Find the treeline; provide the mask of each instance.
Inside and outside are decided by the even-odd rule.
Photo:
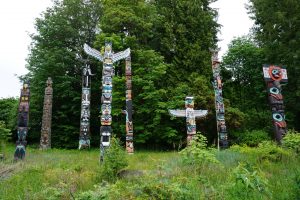
[[[205,119],[197,119],[197,129],[207,136],[211,144],[216,140],[216,127],[214,105],[214,95],[211,83],[212,77],[210,48],[216,48],[218,31],[220,26],[216,21],[217,11],[210,7],[211,0],[196,0],[192,1],[178,0],[86,0],[56,0],[53,7],[47,9],[35,23],[37,33],[32,35],[32,43],[27,68],[30,72],[23,78],[30,80],[31,93],[30,112],[30,131],[28,137],[29,143],[38,143],[40,136],[44,90],[47,77],[53,78],[53,90],[52,147],[74,148],[78,147],[81,96],[81,77],[84,64],[82,60],[87,59],[95,76],[92,77],[91,124],[92,145],[99,146],[100,107],[102,63],[88,57],[83,51],[83,44],[86,43],[101,51],[105,41],[112,41],[114,52],[130,47],[132,51],[133,91],[133,100],[134,112],[133,119],[135,144],[148,148],[176,148],[184,143],[186,136],[185,120],[178,118],[171,118],[167,109],[184,109],[184,99],[188,94],[195,97],[195,109],[208,109],[209,113]],[[272,134],[271,114],[269,110],[262,73],[262,63],[284,64],[288,68],[289,84],[283,89],[285,99],[287,119],[290,128],[299,129],[300,106],[299,101],[300,92],[297,74],[299,75],[298,60],[299,49],[298,38],[299,5],[290,1],[279,3],[268,0],[252,0],[254,5],[248,8],[256,22],[254,29],[253,39],[240,38],[233,41],[228,52],[223,59],[223,74],[226,123],[232,143],[258,138],[269,139]],[[113,99],[112,110],[114,134],[125,140],[125,117],[120,111],[125,108],[125,65],[123,61],[115,64],[116,75],[113,80]],[[273,18],[267,13],[275,13]],[[293,12],[289,11],[289,7],[293,7]],[[126,28],[128,35],[123,32]]]

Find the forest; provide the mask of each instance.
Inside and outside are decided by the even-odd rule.
[[[93,74],[91,90],[91,127],[92,145],[97,146],[99,142],[99,117],[101,93],[102,63],[88,56],[83,51],[83,44],[86,43],[99,50],[103,49],[105,41],[112,41],[114,52],[130,47],[132,52],[133,88],[133,98],[135,143],[142,148],[168,149],[177,148],[185,141],[185,120],[170,117],[168,110],[184,108],[184,98],[190,95],[195,97],[195,109],[206,109],[210,112],[205,118],[197,119],[197,130],[201,131],[208,139],[210,144],[215,144],[217,135],[215,118],[214,95],[212,84],[211,56],[210,49],[217,48],[217,33],[221,25],[216,22],[217,11],[210,7],[210,1],[116,1],[93,1],[67,0],[55,2],[53,7],[46,10],[40,18],[36,19],[35,25],[37,33],[31,35],[32,41],[27,68],[30,72],[23,76],[20,80],[30,80],[31,98],[28,143],[39,143],[43,108],[44,90],[47,78],[51,77],[53,81],[53,146],[60,148],[76,148],[78,141],[80,112],[83,59],[88,59]],[[225,102],[225,119],[231,144],[245,143],[249,144],[273,138],[273,129],[265,82],[262,73],[262,64],[274,64],[286,67],[288,74],[288,83],[283,85],[283,95],[288,129],[299,131],[300,104],[298,43],[298,6],[296,1],[276,3],[261,0],[252,2],[248,9],[250,16],[256,21],[250,35],[234,39],[230,44],[228,52],[223,56],[221,64],[222,69],[223,95]],[[116,75],[113,80],[114,86],[112,113],[114,134],[123,140],[125,136],[125,116],[120,112],[125,106],[125,74],[124,61],[115,64]],[[10,99],[1,99],[1,120],[12,133],[14,142],[16,135],[16,112],[14,112],[17,102]],[[124,26],[130,35],[125,36]],[[267,13],[274,12],[271,18]]]
[[[217,136],[215,102],[211,57],[211,49],[217,49],[218,33],[222,25],[217,23],[218,11],[211,7],[212,0],[54,0],[54,5],[46,10],[35,22],[36,33],[31,34],[32,41],[26,67],[29,72],[20,77],[20,81],[30,81],[30,98],[29,131],[27,139],[31,156],[35,154],[40,163],[46,163],[51,154],[55,155],[60,165],[51,160],[47,169],[39,164],[34,164],[34,158],[28,158],[27,169],[32,171],[25,173],[29,181],[31,172],[38,181],[42,177],[39,170],[49,170],[42,175],[52,177],[45,183],[48,191],[39,192],[39,185],[27,194],[37,194],[32,199],[43,199],[50,194],[56,199],[153,199],[245,199],[277,199],[299,199],[300,189],[299,153],[300,149],[300,80],[300,3],[295,0],[278,1],[268,0],[250,0],[247,6],[248,13],[255,23],[249,34],[232,40],[225,55],[220,59],[226,124],[230,149],[216,152]],[[105,41],[110,41],[115,52],[131,48],[134,139],[135,147],[139,152],[122,163],[122,151],[117,146],[111,150],[112,161],[108,161],[103,168],[92,171],[88,168],[95,168],[92,158],[97,160],[100,134],[102,63],[87,55],[82,48],[85,43],[103,53]],[[271,109],[268,102],[268,95],[262,69],[264,64],[279,65],[287,69],[288,82],[282,85],[286,120],[289,133],[282,146],[275,145]],[[125,107],[125,60],[115,63],[115,75],[113,79],[112,127],[115,143],[124,143],[126,134],[125,129],[125,117],[121,112]],[[91,151],[77,151],[80,131],[80,113],[82,85],[82,70],[87,61],[93,74],[91,82]],[[17,111],[19,98],[0,98],[0,134],[5,154],[12,156],[13,144],[17,139]],[[184,109],[184,100],[186,96],[194,96],[195,109],[208,110],[208,116],[196,120],[198,136],[194,143],[186,148],[186,123],[184,119],[171,117],[168,110],[173,109]],[[52,149],[42,154],[36,149],[40,142],[43,110],[44,92],[48,76],[53,79],[52,140]],[[124,180],[116,181],[121,169],[129,165],[128,170],[138,173]],[[140,176],[139,169],[144,169],[152,172],[139,183],[135,178]],[[19,178],[6,179],[0,175],[0,194],[9,194],[11,190],[1,190],[1,180],[7,180],[11,184]],[[84,193],[102,179],[108,181],[91,191]],[[10,166],[0,163],[0,167],[19,171],[19,165]],[[62,174],[64,176],[60,186],[51,187]],[[280,184],[274,185],[276,173],[279,173]],[[197,177],[189,179],[183,175],[190,172]],[[72,159],[72,168],[66,163],[65,159]],[[121,194],[128,184],[132,184],[127,192]],[[194,189],[200,188],[202,192],[188,193]],[[225,176],[231,173],[234,178],[229,180]],[[168,151],[156,155],[152,151]],[[214,174],[209,178],[212,172],[219,171],[221,175]],[[25,200],[26,192],[19,188]],[[237,181],[235,187],[231,185],[233,179]],[[228,186],[220,187],[222,180]],[[288,187],[279,190],[285,183]],[[138,191],[138,184],[144,189]],[[265,167],[261,171],[257,166]],[[73,159],[79,159],[77,164]],[[291,179],[285,180],[285,175]],[[279,170],[286,168],[284,172]],[[228,170],[235,167],[233,171]]]

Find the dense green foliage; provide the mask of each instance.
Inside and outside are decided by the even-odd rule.
[[[293,130],[290,130],[284,138],[283,141],[283,146],[290,149],[294,150],[295,152],[299,154],[300,152],[300,133],[297,132]]]
[[[196,169],[196,167],[200,167],[203,163],[212,163],[217,164],[219,163],[215,156],[212,152],[207,151],[207,139],[203,135],[199,134],[195,136],[195,137],[186,148],[183,149],[180,153],[181,153],[183,158],[183,162],[189,165],[193,165]]]
[[[18,100],[14,98],[1,98],[0,101],[0,154],[3,154],[4,152],[5,143],[13,136],[12,131],[14,131],[16,130],[17,118],[17,112]]]
[[[29,72],[27,76],[30,80],[31,88],[30,126],[31,128],[28,141],[39,141],[40,135],[43,107],[44,89],[46,86],[47,77],[51,77],[53,81],[53,89],[52,146],[57,147],[77,147],[77,143],[79,135],[80,105],[81,105],[81,74],[84,63],[77,59],[80,56],[84,58],[83,49],[83,45],[85,42],[89,43],[94,40],[95,36],[96,26],[98,23],[101,12],[101,5],[99,0],[94,0],[86,2],[81,0],[68,0],[64,1],[55,1],[54,6],[48,9],[43,13],[42,17],[37,19],[35,24],[37,33],[32,35],[32,39],[31,52],[28,59],[28,67]],[[94,95],[95,99],[91,98],[93,107],[92,111],[94,120],[96,122],[98,113],[94,111],[98,105],[94,101],[100,98],[100,94],[94,90]],[[93,68],[94,73],[100,72]]]
[[[13,98],[3,98],[1,99],[0,100],[0,121],[3,121],[5,127],[11,130],[15,130],[16,129],[17,119],[18,100],[19,99]]]
[[[4,152],[5,144],[7,141],[10,136],[11,138],[11,133],[10,129],[7,128],[4,121],[0,121],[0,160],[2,159],[4,155],[3,156]]]
[[[264,139],[268,139],[267,134],[262,132],[272,132],[271,128],[272,126],[270,118],[271,114],[267,100],[267,95],[265,91],[265,84],[262,77],[262,66],[264,62],[264,52],[250,37],[241,37],[235,39],[230,43],[228,52],[224,55],[222,65],[222,72],[224,85],[223,89],[225,98],[229,100],[229,104],[226,108],[227,111],[226,116],[230,138],[236,143],[244,143],[248,145],[254,146]],[[235,115],[231,118],[231,110],[235,110]]]
[[[31,81],[30,132],[28,136],[29,143],[39,142],[42,117],[43,98],[46,78],[52,76],[54,93],[53,100],[52,147],[76,148],[78,143],[81,93],[81,76],[84,63],[83,59],[88,59],[93,73],[97,75],[92,77],[91,124],[92,146],[97,146],[99,139],[99,110],[100,104],[102,63],[86,55],[83,51],[83,44],[86,43],[103,52],[104,41],[112,41],[114,51],[118,52],[130,47],[132,52],[134,125],[134,138],[136,147],[151,148],[179,149],[185,145],[186,135],[185,119],[169,117],[168,109],[184,109],[183,102],[185,96],[190,95],[195,96],[195,109],[209,109],[209,114],[203,119],[197,119],[197,127],[208,139],[209,144],[216,143],[216,128],[214,108],[214,95],[211,83],[211,73],[210,48],[215,48],[217,40],[216,36],[219,26],[216,21],[217,11],[210,7],[211,0],[186,1],[182,0],[153,0],[149,1],[139,0],[56,0],[53,7],[47,9],[35,23],[37,33],[32,35],[32,44],[27,66],[29,73],[23,78]],[[231,43],[222,63],[223,95],[225,99],[226,123],[231,144],[242,143],[253,146],[272,137],[271,113],[268,105],[264,82],[262,78],[262,64],[266,63],[283,64],[288,68],[289,84],[283,87],[284,100],[286,107],[286,118],[289,128],[299,131],[300,106],[299,81],[298,36],[299,6],[296,1],[274,2],[270,0],[250,0],[254,4],[248,7],[255,22],[252,36],[236,38]],[[124,61],[115,63],[116,75],[113,80],[113,98],[112,111],[114,132],[123,142],[125,138],[125,117],[121,112],[125,106],[125,72]],[[16,99],[0,100],[0,120],[5,121],[5,126],[13,132],[16,122]],[[124,29],[128,30],[128,35],[124,34]]]
[[[158,148],[162,146],[178,148],[184,143],[186,135],[184,119],[171,119],[168,113],[168,108],[184,108],[184,98],[188,95],[194,95],[197,109],[209,109],[210,111],[205,123],[201,123],[198,128],[208,135],[211,142],[215,134],[213,107],[213,92],[210,81],[211,73],[210,53],[209,49],[215,46],[218,26],[215,20],[217,12],[209,7],[210,1],[206,0],[189,1],[179,0],[156,1],[132,0],[93,0],[89,1],[75,0],[65,0],[61,1],[55,1],[54,6],[43,13],[42,17],[36,20],[37,33],[32,36],[31,54],[28,59],[28,67],[29,73],[27,77],[31,82],[30,141],[38,141],[40,132],[44,88],[47,77],[51,76],[53,80],[53,113],[52,142],[54,147],[76,147],[79,133],[79,129],[81,86],[81,71],[83,64],[78,57],[88,58],[83,52],[83,43],[86,43],[102,52],[105,41],[112,41],[115,53],[129,47],[132,51],[134,125],[135,144],[151,144],[151,148]],[[120,112],[125,106],[125,98],[124,61],[115,63],[116,75],[113,80],[113,102],[112,106],[113,126],[114,133],[123,140],[125,135],[125,116]],[[93,146],[99,142],[99,121],[100,93],[102,64],[93,58],[89,58],[92,70],[96,76],[92,77],[91,123],[92,141]],[[124,27],[128,30],[129,35],[125,38]]]
[[[127,157],[128,156],[121,146],[119,141],[117,138],[113,137],[111,140],[111,143],[110,148],[105,151],[104,161],[101,163],[102,167],[103,168],[101,177],[105,180],[112,181],[116,180],[117,176],[117,175],[120,171],[122,169],[128,166],[128,162]]]

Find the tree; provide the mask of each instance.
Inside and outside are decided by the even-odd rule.
[[[35,24],[37,33],[32,35],[31,52],[28,59],[28,64],[27,68],[29,72],[27,76],[30,80],[31,87],[30,118],[30,124],[31,128],[28,141],[38,141],[40,137],[43,101],[45,84],[47,77],[51,77],[53,81],[53,91],[52,142],[54,147],[76,147],[78,142],[79,133],[79,129],[81,90],[81,76],[84,63],[77,59],[80,56],[84,58],[83,49],[83,43],[88,43],[94,40],[95,34],[100,16],[102,12],[100,0],[89,0],[85,1],[79,0],[66,0],[60,1],[56,0],[53,7],[48,9],[43,13],[42,17],[37,19]],[[92,67],[93,74],[100,71]],[[94,95],[99,99],[101,95]],[[96,105],[92,103],[95,109]],[[95,118],[92,123],[96,122]]]
[[[261,131],[255,131],[263,129],[267,132],[270,132],[272,126],[270,118],[271,114],[268,104],[268,100],[265,88],[266,87],[262,77],[262,66],[264,63],[265,57],[263,49],[258,46],[250,36],[244,36],[242,37],[236,38],[229,43],[229,48],[223,58],[222,67],[223,80],[224,84],[223,90],[224,96],[229,101],[229,105],[226,106],[226,119],[229,130],[230,138],[234,140],[234,142],[245,141],[252,137],[253,138],[260,136]]]
[[[3,121],[4,125],[5,123],[5,128],[7,128],[12,131],[16,129],[17,119],[18,100],[17,98],[12,97],[10,98],[4,98],[0,99],[0,121]]]
[[[135,142],[140,143],[158,144],[177,144],[186,138],[185,122],[177,119],[171,120],[167,109],[184,107],[184,98],[188,95],[194,95],[196,100],[196,108],[210,108],[213,101],[213,91],[210,87],[211,66],[209,49],[215,45],[216,41],[216,34],[218,25],[214,19],[216,12],[209,8],[209,1],[200,1],[192,2],[179,0],[175,1],[112,0],[104,1],[103,8],[104,12],[100,22],[100,27],[102,31],[94,45],[100,50],[103,45],[105,40],[113,40],[115,52],[130,47],[132,51],[133,86],[134,122]],[[124,135],[124,130],[119,130],[118,127],[123,127],[116,120],[121,119],[121,113],[113,119],[113,128]],[[114,93],[124,94],[124,90],[119,90],[118,86],[114,86]],[[116,65],[120,75],[124,74],[124,70],[120,66]],[[130,36],[125,37],[123,31],[125,26],[128,31]],[[115,101],[118,97],[113,96],[114,102],[113,109],[117,106]],[[212,126],[203,126],[207,129]],[[122,39],[116,39],[117,36]]]
[[[11,131],[8,129],[7,128],[4,121],[0,121],[0,160],[3,159],[4,155],[5,146],[5,142],[7,142],[8,138],[12,137],[11,136]]]

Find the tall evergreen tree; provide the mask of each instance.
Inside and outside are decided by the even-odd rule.
[[[54,92],[53,99],[53,115],[52,142],[54,147],[60,146],[65,147],[76,147],[78,142],[79,133],[79,129],[81,90],[81,78],[83,63],[78,60],[78,56],[84,56],[83,51],[83,44],[94,40],[96,29],[102,10],[100,0],[66,0],[60,1],[56,0],[52,8],[48,8],[42,15],[42,17],[37,19],[35,24],[37,33],[32,35],[32,39],[31,52],[28,59],[28,66],[31,90],[30,117],[30,124],[31,128],[28,141],[37,141],[40,137],[40,131],[42,116],[42,111],[45,83],[48,77],[53,78],[53,88]],[[93,72],[99,72],[99,69],[92,68]]]

